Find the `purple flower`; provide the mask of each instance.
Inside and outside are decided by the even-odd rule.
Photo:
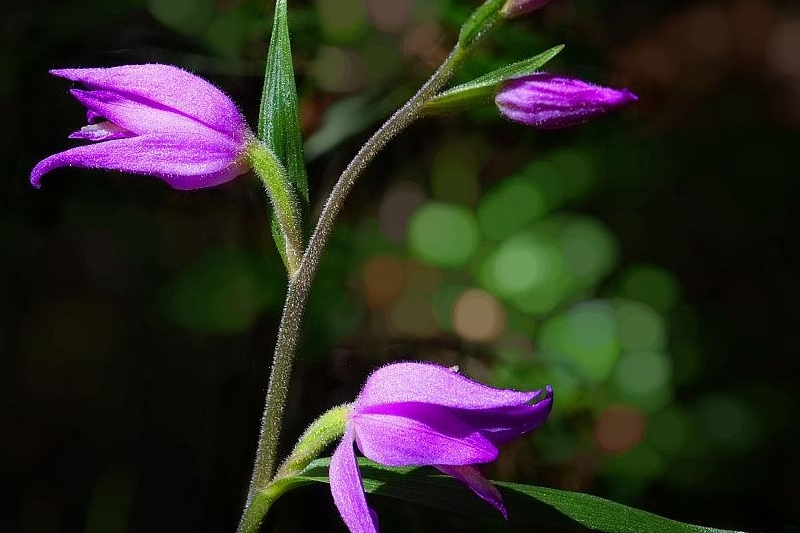
[[[578,79],[547,73],[536,73],[510,80],[503,85],[494,98],[500,112],[511,120],[542,129],[556,129],[570,126],[584,122],[592,118],[625,106],[638,100],[637,96],[627,89],[620,90],[593,85]]]
[[[510,18],[522,15],[542,8],[552,0],[507,0],[501,11],[505,17]]]
[[[246,152],[254,137],[237,107],[224,93],[208,82],[174,66],[157,64],[146,64],[103,68],[51,70],[50,74],[83,84],[87,89],[71,89],[72,95],[87,108],[87,125],[69,137],[94,142],[49,156],[37,164],[31,172],[31,183],[39,188],[42,175],[56,168],[66,166],[115,170],[159,177],[175,188],[185,190],[214,186],[231,180],[249,169]]]
[[[548,385],[545,397],[531,404],[541,391],[525,392],[492,388],[470,380],[454,370],[433,364],[408,362],[389,365],[376,370],[368,379],[349,413],[344,437],[332,456],[329,475],[333,498],[345,523],[353,533],[376,533],[378,528],[374,512],[368,507],[353,447],[354,441],[367,458],[387,466],[412,466],[431,465],[463,482],[480,497],[506,515],[500,492],[472,465],[494,461],[498,455],[498,446],[538,427],[549,415],[552,405],[552,390]]]

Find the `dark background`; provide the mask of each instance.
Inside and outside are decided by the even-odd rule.
[[[390,360],[419,358],[460,365],[466,373],[496,385],[533,389],[551,381],[556,387],[556,412],[543,430],[508,449],[489,472],[496,478],[588,491],[682,520],[746,531],[798,532],[798,356],[798,151],[800,147],[800,10],[795,2],[774,0],[668,1],[555,0],[545,10],[509,25],[491,37],[459,75],[463,80],[562,42],[568,48],[548,67],[608,85],[631,87],[641,101],[622,113],[564,131],[540,133],[501,120],[490,107],[464,115],[421,121],[398,139],[370,167],[349,200],[311,296],[286,420],[285,447],[323,409],[353,398],[369,370]],[[65,136],[85,123],[83,111],[68,95],[69,84],[46,74],[52,68],[167,61],[192,70],[223,87],[255,126],[272,7],[246,0],[38,0],[3,4],[0,81],[3,177],[0,187],[0,333],[3,506],[1,532],[233,531],[246,488],[284,287],[282,266],[271,242],[265,198],[250,175],[212,190],[176,192],[154,178],[64,168],[44,177],[40,191],[28,185],[29,170],[43,157],[73,145]],[[475,3],[465,0],[323,0],[291,3],[290,16],[312,192],[311,221],[328,190],[369,131],[421,83],[453,43],[459,26]],[[509,295],[504,279],[488,279],[484,266],[510,236],[486,233],[487,197],[507,216],[498,222],[533,235],[553,274],[526,303]],[[344,531],[324,486],[292,492],[275,507],[265,531]],[[374,497],[384,531],[504,529],[503,522],[480,523]],[[503,183],[531,184],[541,205],[519,210]],[[467,220],[465,235],[436,220]],[[438,256],[439,241],[467,244]]]

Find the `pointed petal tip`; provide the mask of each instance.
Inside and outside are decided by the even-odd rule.
[[[76,81],[79,76],[81,71],[86,69],[74,68],[64,68],[60,69],[52,69],[47,72],[52,75],[60,78],[67,79],[72,81]]]
[[[33,187],[37,189],[41,189],[41,177],[50,170],[49,165],[43,165],[49,158],[38,163],[32,170],[30,176],[30,182]]]
[[[501,500],[495,504],[492,504],[501,514],[504,519],[504,520],[508,521],[508,512],[503,502],[501,498]]]
[[[618,90],[619,94],[619,100],[621,105],[628,105],[638,101],[639,99],[638,95],[633,92],[627,88],[623,88]]]
[[[499,511],[506,520],[508,520],[508,514],[501,494],[497,487],[488,479],[486,478],[478,468],[472,465],[436,465],[436,468],[448,475],[452,476],[462,482],[480,498],[491,505]]]
[[[552,386],[548,384],[545,386],[544,393],[544,397],[534,403],[539,404],[547,404],[547,409],[548,415],[552,410],[554,395],[554,391]]]

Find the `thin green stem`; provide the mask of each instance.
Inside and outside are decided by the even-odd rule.
[[[249,146],[248,155],[252,168],[263,183],[276,218],[282,239],[275,242],[279,247],[283,246],[281,253],[290,279],[294,276],[299,268],[302,252],[300,222],[300,212],[298,202],[285,169],[274,154],[266,145],[254,140]]]
[[[456,66],[465,54],[465,49],[457,45],[437,70],[411,99],[388,119],[363,146],[343,172],[326,201],[295,276],[290,280],[275,348],[255,462],[244,511],[238,529],[238,533],[250,533],[255,532],[269,506],[266,501],[259,501],[258,494],[267,488],[274,472],[278,443],[293,361],[306,301],[322,255],[331,234],[336,219],[350,191],[365,168],[388,142],[417,118],[424,103],[438,92],[451,76]]]
[[[279,467],[271,483],[273,484],[280,479],[296,476],[324,451],[327,446],[341,438],[345,431],[348,414],[352,408],[352,404],[344,404],[328,410],[317,418],[305,431],[300,437],[293,450]]]

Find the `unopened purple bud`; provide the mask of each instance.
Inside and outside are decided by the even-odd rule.
[[[504,5],[501,11],[504,17],[509,18],[517,17],[542,8],[548,4],[552,0],[508,0]]]
[[[500,112],[511,120],[542,129],[558,129],[585,122],[592,118],[623,107],[637,101],[638,97],[627,89],[615,89],[594,85],[578,79],[546,73],[536,73],[506,82],[495,96],[495,102]]]

